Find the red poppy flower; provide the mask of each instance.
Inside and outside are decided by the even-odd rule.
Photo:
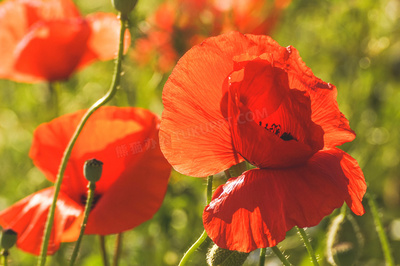
[[[268,36],[244,35],[235,32],[209,39],[188,51],[180,60],[165,85],[163,95],[164,110],[160,130],[161,150],[176,170],[184,174],[201,177],[218,173],[245,160],[257,167],[231,179],[215,191],[212,201],[204,210],[203,221],[208,235],[219,247],[246,252],[259,248],[274,246],[285,237],[286,232],[294,226],[307,227],[317,225],[321,219],[346,202],[355,214],[362,215],[364,211],[361,201],[366,189],[363,173],[354,158],[335,147],[354,139],[355,135],[336,103],[336,87],[317,78],[301,59],[296,49],[290,46],[283,48]]]
[[[102,177],[96,184],[94,205],[89,217],[85,233],[104,235],[122,232],[133,228],[151,218],[161,205],[165,194],[171,167],[164,158],[159,148],[158,137],[159,119],[149,111],[138,108],[103,107],[94,113],[85,126],[74,147],[65,173],[56,209],[55,220],[48,252],[52,254],[59,248],[60,242],[74,241],[78,238],[87,192],[87,181],[83,175],[83,166],[85,161],[92,158],[96,158],[104,163]],[[35,193],[22,200],[0,213],[0,224],[5,228],[11,228],[18,233],[17,246],[23,250],[35,254],[39,255],[44,226],[54,193],[53,186]],[[85,111],[80,111],[75,113],[60,117],[48,123],[43,124],[36,129],[30,155],[35,165],[40,168],[49,180],[54,183],[62,155],[76,127]]]
[[[32,83],[44,80],[48,81],[68,79],[73,72],[86,66],[96,60],[108,60],[115,57],[118,49],[120,22],[114,14],[100,13],[92,14],[83,18],[71,0],[9,0],[0,4],[0,60],[2,63],[0,67],[0,78],[11,79],[20,82]],[[127,47],[130,40],[128,35],[125,42]]]

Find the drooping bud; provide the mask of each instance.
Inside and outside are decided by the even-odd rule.
[[[10,229],[6,229],[5,231],[4,229],[1,240],[1,245],[4,250],[7,250],[14,246],[17,240],[17,234],[14,230]]]
[[[357,251],[355,248],[354,244],[350,242],[343,242],[336,244],[332,249],[332,258],[338,266],[339,265],[354,265],[354,264],[356,260]]]
[[[345,215],[342,213],[337,216],[332,222],[328,232],[327,245],[327,256],[328,262],[332,265],[344,266],[345,265],[354,265],[357,261],[361,253],[363,246],[364,241],[359,229],[358,225],[353,217],[349,214]]]
[[[131,12],[136,5],[138,0],[112,0],[112,3],[115,9],[122,13],[120,14],[125,17]]]
[[[207,261],[208,265],[213,266],[239,266],[243,265],[250,253],[241,252],[228,250],[226,249],[221,248],[214,244],[212,248],[208,251],[207,256]]]
[[[97,182],[100,178],[102,174],[103,164],[104,163],[96,159],[89,159],[91,160],[87,160],[84,165],[84,175],[87,180],[91,182]]]

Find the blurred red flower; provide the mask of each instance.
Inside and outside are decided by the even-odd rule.
[[[259,248],[274,246],[284,239],[286,232],[294,226],[305,227],[318,225],[321,219],[346,202],[355,214],[362,215],[364,211],[361,201],[366,190],[366,186],[363,174],[355,159],[335,146],[354,140],[355,135],[346,119],[339,109],[336,100],[337,91],[334,86],[317,78],[301,59],[297,50],[291,46],[283,48],[268,36],[246,35],[234,32],[209,39],[191,49],[181,58],[165,85],[163,93],[164,108],[160,130],[161,149],[168,160],[177,171],[187,175],[202,177],[218,173],[245,160],[257,167],[229,180],[215,191],[211,203],[204,209],[203,222],[208,235],[219,247],[246,252]]]
[[[144,37],[136,39],[135,49],[132,55],[139,64],[146,65],[154,58],[156,58],[156,65],[159,71],[164,72],[170,71],[176,63],[177,59],[194,45],[198,44],[206,38],[235,30],[245,33],[260,34],[270,34],[275,27],[283,11],[289,4],[292,0],[277,0],[273,1],[249,0],[176,0],[161,4],[148,21],[147,27],[144,27]]]
[[[159,118],[146,109],[134,108],[102,107],[89,119],[77,141],[68,163],[57,204],[53,231],[51,237],[48,253],[53,254],[59,248],[60,242],[75,241],[78,237],[86,199],[88,182],[83,175],[83,166],[85,161],[92,158],[96,158],[104,163],[102,177],[96,186],[93,208],[89,216],[85,234],[95,234],[104,235],[118,233],[131,229],[150,219],[161,205],[166,191],[171,168],[161,153],[158,140]],[[4,228],[10,228],[18,233],[17,246],[23,250],[37,255],[40,251],[41,242],[45,223],[54,193],[53,186],[35,193],[23,199],[0,213],[0,225]],[[60,161],[68,142],[85,111],[81,111],[63,116],[41,125],[36,129],[30,155],[34,163],[46,176],[51,182],[55,181]]]
[[[0,62],[0,78],[10,79],[20,82],[34,83],[40,81],[51,81],[68,79],[73,72],[86,66],[96,60],[108,60],[116,57],[119,39],[120,23],[116,15],[107,13],[95,13],[83,18],[71,0],[8,0],[0,3]],[[130,38],[128,33],[125,47],[129,46]]]

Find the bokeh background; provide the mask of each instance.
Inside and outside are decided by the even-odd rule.
[[[304,61],[313,71],[315,75],[337,87],[339,107],[349,120],[351,127],[357,132],[357,139],[340,147],[357,159],[364,172],[368,187],[368,192],[376,198],[382,222],[392,248],[392,252],[398,266],[400,262],[400,1],[393,0],[293,0],[281,9],[268,33],[283,46],[292,45],[298,49]],[[51,92],[46,83],[26,84],[0,79],[0,210],[4,209],[20,199],[50,184],[39,170],[35,168],[28,155],[34,129],[41,123],[46,122],[59,115],[87,108],[106,92],[111,81],[113,61],[95,63],[72,76],[68,81],[54,83],[55,91]],[[201,27],[201,37],[192,38],[196,33],[179,30],[183,22],[172,21],[173,34],[168,36],[162,35],[149,38],[154,26],[154,14],[161,4],[172,3],[176,5],[177,1],[140,0],[131,17],[132,46],[125,58],[122,86],[110,104],[121,106],[140,106],[161,114],[163,108],[161,99],[162,89],[173,65],[187,48],[183,43],[195,43],[210,32],[207,27]],[[183,254],[203,231],[201,215],[205,204],[205,180],[186,176],[173,172],[163,205],[153,219],[124,234],[124,245],[120,265],[177,265]],[[361,217],[354,217],[360,229],[364,242],[357,265],[385,265],[383,254],[369,206],[364,199],[366,214]],[[307,252],[293,229],[280,245],[294,265],[311,265]],[[314,247],[323,265],[329,265],[326,258],[326,239],[328,227],[339,210],[321,222],[317,227],[308,229]],[[77,265],[101,265],[98,236],[85,236]],[[109,0],[93,1],[75,0],[83,15],[100,11],[115,13]],[[37,258],[13,248],[11,252],[12,265],[34,265]],[[50,265],[65,265],[74,245],[66,243],[50,260]],[[205,254],[210,243],[206,241],[192,258],[190,265],[205,265]],[[158,41],[163,45],[166,37],[172,44],[167,50],[174,50],[172,54],[147,45]],[[280,265],[279,261],[268,251],[265,265]],[[250,255],[245,265],[257,265],[258,250]],[[110,255],[113,249],[115,236],[107,236],[107,245]],[[265,16],[271,16],[268,9],[274,7],[274,1],[266,1]],[[221,177],[216,177],[215,186],[226,181]],[[183,11],[178,7],[173,14],[178,15]],[[202,14],[202,21],[209,21],[206,14]],[[161,62],[163,54],[168,62]],[[137,38],[148,41],[135,42]]]

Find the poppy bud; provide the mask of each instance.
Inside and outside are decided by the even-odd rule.
[[[211,266],[242,266],[249,255],[249,253],[234,251],[229,250],[221,248],[214,244],[214,245],[209,251],[207,255],[207,263]]]
[[[100,161],[95,159],[89,159],[91,160],[87,160],[84,165],[84,175],[87,180],[91,182],[97,182],[100,178],[102,174],[103,162]]]
[[[4,250],[8,250],[9,249],[13,246],[14,246],[17,240],[17,234],[14,230],[10,229],[6,229],[5,231],[4,229],[1,240],[1,245]]]
[[[359,228],[354,218],[350,215],[339,214],[332,222],[329,231],[328,235],[327,244],[327,252],[328,262],[332,265],[355,265],[360,255],[361,251],[363,247],[363,238],[359,230]]]
[[[138,0],[112,0],[112,5],[113,3],[114,8],[120,12],[122,16],[127,16],[133,9],[136,5]]]

